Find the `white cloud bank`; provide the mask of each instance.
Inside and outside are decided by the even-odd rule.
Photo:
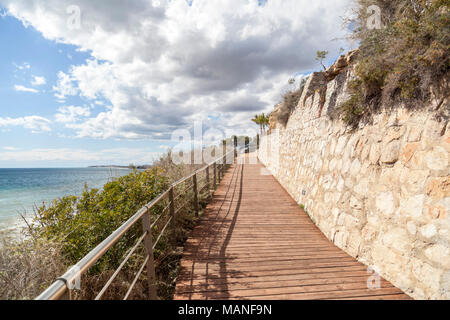
[[[14,88],[15,91],[21,92],[38,93],[39,93],[39,90],[33,88],[29,88],[21,85],[15,85]]]
[[[350,0],[268,0],[262,7],[257,0],[186,0],[159,1],[160,5],[148,0],[123,1],[115,0],[0,0],[10,14],[39,30],[46,38],[78,46],[83,50],[91,50],[93,58],[82,65],[72,66],[68,72],[60,72],[54,90],[59,101],[71,95],[79,95],[90,100],[103,99],[110,101],[103,111],[72,126],[79,137],[138,139],[168,137],[174,129],[191,126],[194,120],[207,120],[209,115],[220,115],[220,120],[213,123],[217,129],[244,129],[251,125],[249,118],[256,113],[270,110],[278,100],[289,78],[297,72],[319,69],[314,60],[316,50],[328,50],[336,53],[344,44],[340,41],[331,41],[344,35],[341,18],[347,11]],[[76,27],[77,17],[67,13],[67,7],[77,5],[81,11],[80,29]]]
[[[58,113],[55,116],[55,118],[56,122],[63,123],[73,123],[77,122],[80,118],[81,117],[89,117],[91,113],[89,107],[64,106],[58,109]]]
[[[42,162],[46,163],[51,162],[89,162],[89,164],[118,164],[127,165],[131,163],[140,164],[149,164],[158,157],[163,153],[153,152],[147,150],[132,148],[121,148],[105,149],[96,151],[92,151],[83,149],[55,148],[47,148],[27,150],[17,150],[2,148],[6,151],[0,151],[0,161],[16,162],[29,161],[31,158],[33,162]]]
[[[8,117],[4,118],[0,117],[0,128],[4,127],[19,126],[32,130],[33,133],[42,132],[47,132],[51,131],[50,124],[51,126],[51,121],[43,117],[39,116],[25,116],[27,117],[12,118]]]

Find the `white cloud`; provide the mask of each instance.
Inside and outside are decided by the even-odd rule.
[[[244,130],[251,125],[249,120],[256,112],[269,111],[281,99],[280,95],[289,78],[299,71],[304,72],[320,69],[314,60],[317,49],[338,53],[340,47],[345,47],[342,41],[331,41],[344,35],[341,17],[345,15],[351,0],[269,0],[261,7],[258,0],[193,0],[191,7],[186,0],[162,0],[160,6],[153,6],[150,0],[136,0],[123,5],[123,1],[55,0],[0,0],[9,13],[40,31],[46,38],[78,46],[82,50],[91,52],[93,58],[80,65],[73,66],[66,72],[60,72],[54,91],[59,101],[77,94],[88,100],[105,100],[110,107],[80,123],[70,125],[79,137],[138,139],[167,137],[176,128],[191,126],[194,120],[208,119],[208,115],[221,114],[221,121],[213,122],[217,129]],[[78,5],[81,10],[81,25],[79,29],[69,28],[67,22],[70,17],[66,12],[67,5]]]
[[[24,92],[35,93],[39,93],[39,90],[37,90],[33,88],[28,88],[24,86],[20,85],[15,85],[14,88],[15,91]]]
[[[61,71],[58,74],[58,78],[57,85],[52,88],[56,92],[55,95],[59,100],[63,100],[68,96],[73,96],[77,94],[78,93],[78,89],[74,86],[74,82],[73,84],[74,79],[70,78],[70,76]]]
[[[105,149],[96,151],[92,151],[84,149],[66,148],[43,148],[41,149],[22,150],[20,151],[16,150],[0,151],[0,161],[12,161],[16,162],[27,161],[31,159],[35,162],[43,161],[82,162],[80,161],[104,164],[121,164],[128,165],[129,163],[142,164],[150,164],[154,160],[158,158],[162,153],[157,152],[153,152],[146,150],[134,148],[119,148]]]
[[[6,146],[2,148],[5,150],[10,151],[15,151],[19,149],[15,147]]]
[[[45,77],[35,76],[33,76],[33,79],[31,83],[34,86],[39,86],[44,85],[46,84],[46,80]]]
[[[80,117],[89,117],[91,113],[89,107],[64,106],[58,109],[58,113],[56,115],[55,113],[55,118],[56,122],[65,123],[73,123],[78,121]]]
[[[51,121],[43,117],[37,116],[25,116],[27,117],[12,118],[8,117],[4,118],[0,117],[0,128],[4,127],[19,126],[32,130],[33,133],[43,132],[47,132],[51,131],[50,124],[51,126]]]

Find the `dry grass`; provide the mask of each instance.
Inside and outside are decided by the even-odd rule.
[[[286,126],[290,116],[295,109],[299,103],[305,87],[307,79],[303,78],[298,89],[294,91],[289,91],[283,95],[283,100],[277,112],[276,117],[277,122],[285,126]]]
[[[9,300],[32,299],[38,295],[58,277],[66,271],[67,266],[61,252],[61,244],[54,242],[40,239],[18,240],[14,240],[7,238],[3,238],[0,243],[0,300]]]

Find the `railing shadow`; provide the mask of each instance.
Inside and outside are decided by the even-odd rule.
[[[231,223],[224,241],[221,247],[219,255],[219,259],[221,259],[219,265],[220,269],[219,274],[221,278],[225,279],[224,285],[224,289],[225,299],[229,298],[227,278],[226,253],[227,248],[231,239],[238,217],[242,199],[243,181],[244,165],[239,165],[241,168],[239,188],[239,192],[235,210]]]
[[[239,277],[239,271],[235,270],[229,270],[226,262],[234,259],[231,257],[227,257],[226,251],[234,231],[237,221],[242,200],[244,165],[236,163],[230,177],[230,181],[223,195],[216,195],[211,203],[211,206],[219,206],[208,213],[208,221],[200,228],[208,228],[202,234],[192,256],[192,264],[189,271],[189,284],[182,289],[190,292],[183,293],[183,297],[187,299],[192,299],[193,292],[196,285],[194,285],[196,266],[205,262],[205,280],[200,286],[205,289],[200,290],[195,294],[201,294],[205,300],[209,299],[208,291],[212,291],[216,290],[221,292],[221,298],[225,299],[229,299],[227,276],[229,273],[233,273],[233,277]],[[219,269],[218,274],[210,273],[210,266],[218,265]],[[224,227],[229,227],[224,238],[218,236],[222,234],[221,231]],[[220,248],[217,255],[215,251],[219,244]],[[212,225],[205,225],[210,222]],[[226,210],[225,214],[221,213]]]

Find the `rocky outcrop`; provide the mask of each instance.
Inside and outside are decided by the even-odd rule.
[[[320,107],[319,113],[321,114],[325,103],[328,87],[328,83],[346,71],[352,66],[356,59],[360,50],[356,49],[349,52],[345,55],[341,55],[335,63],[323,72],[315,72],[310,75],[308,79],[308,85],[301,89],[302,99],[300,99],[299,104],[304,105],[307,99],[311,97],[314,99],[317,95]],[[269,117],[269,133],[278,127],[285,127],[288,120],[293,110],[296,106],[286,105],[286,100],[275,106],[275,108]]]
[[[350,51],[345,55],[341,55],[336,62],[325,71],[325,76],[327,80],[327,81],[331,81],[335,79],[339,74],[343,72],[350,66],[354,63],[359,53],[359,52],[358,48],[354,50]]]
[[[344,65],[353,59],[351,55],[334,65],[327,73],[327,79],[335,78],[325,84],[327,88],[324,100],[319,78],[313,76],[309,79],[299,104],[290,117],[285,127],[276,127],[269,136],[262,137],[259,158],[268,168],[298,203],[304,205],[309,214],[326,236],[338,246],[370,267],[413,297],[419,299],[450,299],[450,137],[449,110],[441,110],[440,117],[436,117],[434,106],[426,106],[420,111],[409,111],[401,105],[375,115],[372,122],[354,130],[338,119],[332,120],[329,115],[337,105],[348,98],[347,87],[348,79],[352,78],[352,68]]]

